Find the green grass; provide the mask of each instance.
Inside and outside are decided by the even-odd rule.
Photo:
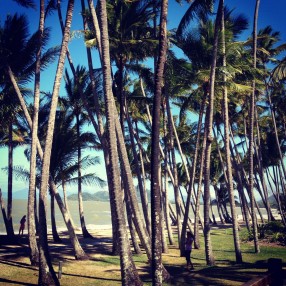
[[[215,260],[215,266],[210,267],[206,265],[204,245],[204,239],[201,234],[200,240],[201,248],[192,250],[192,260],[196,269],[191,272],[187,271],[185,267],[186,262],[184,257],[180,257],[180,252],[177,245],[169,246],[169,252],[163,255],[163,264],[172,276],[172,280],[163,285],[211,285],[215,286],[228,285],[241,285],[249,280],[267,271],[267,260],[270,258],[282,258],[283,266],[286,270],[286,248],[275,245],[260,245],[261,253],[255,254],[253,242],[241,243],[243,263],[237,265],[235,260],[234,245],[232,234],[232,228],[227,229],[215,229],[211,231],[211,239],[213,252]],[[118,256],[112,256],[109,252],[101,253],[93,248],[93,243],[91,239],[91,243],[84,246],[89,249],[89,255],[91,259],[87,261],[75,261],[72,255],[67,255],[61,258],[60,253],[52,252],[55,271],[58,271],[58,262],[60,258],[63,262],[63,273],[60,281],[61,285],[98,285],[102,286],[115,285],[121,285],[120,260]],[[8,245],[1,248],[0,257],[0,266],[1,272],[0,285],[37,285],[38,279],[38,269],[30,266],[27,254],[20,246],[13,246],[18,249],[10,256],[11,249]],[[146,254],[132,256],[144,285],[151,285],[151,269],[147,261]]]

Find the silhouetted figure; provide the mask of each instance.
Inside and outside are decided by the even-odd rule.
[[[25,228],[26,219],[26,215],[24,215],[20,221],[19,236],[20,234],[23,235],[23,232]]]
[[[187,232],[187,236],[185,244],[185,255],[187,263],[187,269],[189,270],[191,265],[191,269],[194,269],[193,264],[191,261],[191,256],[192,246],[194,239],[194,238],[191,232],[189,232],[191,231]]]

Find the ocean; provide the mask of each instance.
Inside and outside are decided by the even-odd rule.
[[[85,221],[88,229],[94,229],[111,228],[111,219],[110,204],[109,202],[91,201],[83,201]],[[13,213],[12,213],[14,229],[15,234],[17,234],[19,229],[19,223],[23,215],[27,214],[27,200],[15,199],[17,200],[13,200]],[[78,201],[69,201],[68,203],[70,212],[75,225],[78,228],[80,228],[80,223],[78,205]],[[63,219],[62,215],[58,207],[55,201],[56,221],[58,231],[62,231],[66,230],[66,226]],[[0,234],[6,234],[6,230],[1,212],[0,219]],[[48,202],[47,220],[48,230],[51,230],[50,207]],[[241,213],[240,207],[237,207],[237,214],[240,220],[242,218]],[[276,218],[280,218],[280,217],[276,209],[273,209],[273,214]],[[218,223],[219,219],[215,206],[213,209]],[[267,218],[266,211],[265,209],[261,208],[261,211],[264,217]],[[193,214],[190,209],[190,218],[193,219]],[[201,216],[202,214],[203,208],[201,205]],[[24,232],[27,233],[27,226]]]
[[[90,201],[83,201],[84,209],[85,221],[88,229],[99,229],[104,227],[108,228],[111,227],[110,202]],[[13,210],[12,214],[14,229],[15,234],[17,234],[19,229],[19,223],[23,215],[27,214],[27,200],[15,199],[17,200],[13,200]],[[69,201],[68,204],[71,215],[73,220],[76,227],[80,227],[79,210],[77,201]],[[55,211],[56,221],[57,227],[59,231],[66,230],[66,226],[61,213],[55,200]],[[0,234],[6,234],[6,231],[3,219],[2,212],[0,215]],[[50,202],[48,202],[47,215],[47,221],[48,229],[51,230]],[[27,226],[24,232],[27,233]]]

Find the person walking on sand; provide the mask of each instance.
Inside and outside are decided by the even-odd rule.
[[[20,221],[19,236],[20,234],[23,235],[23,232],[25,228],[26,219],[26,215],[24,215]]]
[[[187,233],[187,236],[185,244],[185,255],[187,263],[187,268],[188,270],[193,269],[194,269],[193,263],[191,261],[192,243],[193,245],[194,238],[191,232],[189,230]],[[190,267],[191,265],[191,269]]]

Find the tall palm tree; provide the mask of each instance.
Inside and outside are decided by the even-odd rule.
[[[3,147],[3,146],[8,147],[8,184],[7,191],[8,195],[7,202],[7,212],[5,221],[5,225],[8,237],[13,240],[14,236],[13,219],[12,213],[13,199],[13,156],[14,150],[17,146],[22,145],[28,143],[26,136],[27,134],[25,129],[21,128],[19,120],[19,114],[21,111],[19,105],[17,103],[14,92],[6,85],[2,91],[2,97],[0,100],[0,125],[1,133],[0,146]]]
[[[46,196],[49,179],[50,160],[52,147],[55,118],[58,101],[58,97],[60,85],[64,67],[64,62],[66,55],[68,43],[70,35],[70,30],[73,12],[74,4],[74,0],[69,0],[68,2],[65,26],[65,30],[62,41],[60,55],[56,72],[52,96],[49,118],[45,143],[45,148],[43,157],[41,177],[41,184],[39,200],[39,217],[40,221],[39,236],[39,250],[40,256],[39,279],[39,284],[48,285],[59,285],[59,282],[52,265],[48,249],[47,237],[46,208]]]
[[[227,175],[227,180],[229,196],[230,203],[231,207],[233,227],[233,233],[235,249],[236,257],[236,262],[241,264],[242,260],[242,256],[240,246],[239,236],[238,229],[238,222],[236,212],[236,207],[234,197],[233,182],[232,168],[230,150],[229,127],[229,123],[228,96],[227,92],[228,92],[226,85],[226,76],[227,75],[223,74],[223,109],[224,123],[225,143],[224,141],[226,155]],[[225,38],[226,40],[225,33],[225,24],[224,9],[222,9],[221,25],[222,35],[222,45],[223,67],[226,67],[226,47]],[[224,2],[223,5],[224,7]]]
[[[250,110],[249,115],[249,185],[250,203],[251,207],[252,225],[254,240],[254,248],[256,253],[260,252],[258,240],[257,219],[254,207],[254,203],[253,182],[254,178],[253,171],[254,168],[253,163],[253,159],[254,137],[254,115],[255,95],[255,91],[256,87],[255,80],[253,80],[252,85],[252,92],[250,98],[250,102],[249,106]],[[258,15],[260,0],[256,0],[253,28],[253,67],[256,68],[257,62],[256,64],[257,34],[257,27]]]
[[[166,59],[167,45],[167,24],[168,4],[168,0],[163,0],[161,3],[160,26],[159,37],[159,51],[158,60],[155,72],[155,85],[152,116],[152,129],[151,164],[151,214],[152,236],[152,277],[153,285],[162,285],[163,278],[162,271],[162,231],[161,227],[162,223],[161,210],[162,203],[161,202],[159,168],[159,154],[160,118],[160,112],[164,67]]]
[[[84,116],[87,120],[87,115],[84,114],[83,103],[79,91],[80,87],[84,92],[87,87],[88,83],[88,74],[84,67],[77,66],[75,73],[77,74],[73,81],[70,77],[66,71],[66,88],[68,99],[67,105],[69,105],[75,118],[76,122],[76,127],[77,137],[80,138],[82,126],[84,122]],[[89,233],[86,227],[83,207],[82,194],[81,170],[80,165],[82,154],[82,147],[80,141],[78,141],[77,151],[79,168],[78,171],[78,192],[79,210],[81,226],[83,235],[85,238],[92,237]],[[81,87],[77,86],[81,84]]]
[[[37,245],[36,234],[35,218],[34,209],[35,202],[36,184],[36,171],[37,143],[38,121],[38,117],[40,97],[40,81],[41,65],[42,43],[44,30],[45,10],[45,0],[40,0],[40,15],[38,33],[38,49],[36,55],[35,81],[34,90],[34,104],[33,117],[32,138],[31,147],[30,170],[29,192],[28,199],[28,232],[29,236],[30,256],[30,260],[32,265],[38,264],[39,258],[39,254]]]
[[[116,86],[114,94],[117,98],[120,105],[120,118],[121,126],[123,127],[124,116],[126,103],[126,96],[124,92],[124,74],[128,65],[144,60],[148,56],[152,56],[153,49],[156,45],[156,42],[152,35],[151,20],[153,16],[153,7],[154,1],[147,0],[141,1],[108,1],[108,22],[110,34],[110,45],[111,61],[115,63],[118,70],[116,72],[114,76],[114,86]]]
[[[27,22],[24,16],[17,17],[17,15],[13,17],[9,17],[5,23],[5,28],[3,34],[1,34],[2,39],[1,43],[4,47],[0,49],[0,59],[1,63],[0,67],[3,68],[2,73],[8,77],[3,79],[6,83],[11,83],[16,93],[25,117],[30,129],[32,129],[32,121],[27,106],[20,89],[21,83],[26,82],[31,76],[31,71],[36,70],[33,68],[34,58],[33,56],[37,46],[33,46],[39,42],[34,40],[36,36],[33,36],[27,40]],[[73,245],[76,259],[86,259],[87,257],[80,245],[74,230],[70,216],[62,201],[61,197],[59,195],[55,184],[51,178],[49,184],[59,206],[68,229],[72,245]],[[49,62],[54,57],[56,49],[51,48],[42,56],[42,64]],[[43,159],[43,151],[38,139],[37,146],[38,153],[41,160]],[[11,34],[13,30],[17,31],[18,33],[15,38],[8,37],[7,35]],[[15,75],[14,74],[11,68],[15,69]],[[20,48],[15,49],[15,47],[22,47]],[[8,53],[9,57],[6,57]],[[16,81],[16,75],[18,81]]]
[[[116,208],[116,211],[119,235],[120,257],[122,281],[122,285],[143,285],[138,275],[132,256],[128,239],[123,208],[123,203],[121,198],[119,177],[120,173],[118,166],[118,156],[114,119],[114,104],[111,98],[112,94],[111,85],[111,79],[110,60],[109,51],[108,28],[107,19],[106,0],[99,0],[99,20],[101,36],[102,56],[102,64],[104,83],[104,92],[106,113],[107,133],[107,141],[110,160],[110,173],[113,183],[113,190]]]
[[[207,137],[205,153],[204,176],[204,229],[205,245],[206,261],[208,265],[214,265],[215,261],[214,260],[210,238],[210,228],[209,215],[210,193],[210,162],[211,146],[213,139],[212,133],[213,119],[214,92],[215,80],[216,72],[215,74],[217,60],[218,48],[218,43],[220,26],[222,14],[222,10],[224,9],[223,0],[220,0],[217,12],[215,24],[214,40],[213,47],[211,68],[210,77],[210,88],[208,110],[208,121],[206,124],[206,135]]]

